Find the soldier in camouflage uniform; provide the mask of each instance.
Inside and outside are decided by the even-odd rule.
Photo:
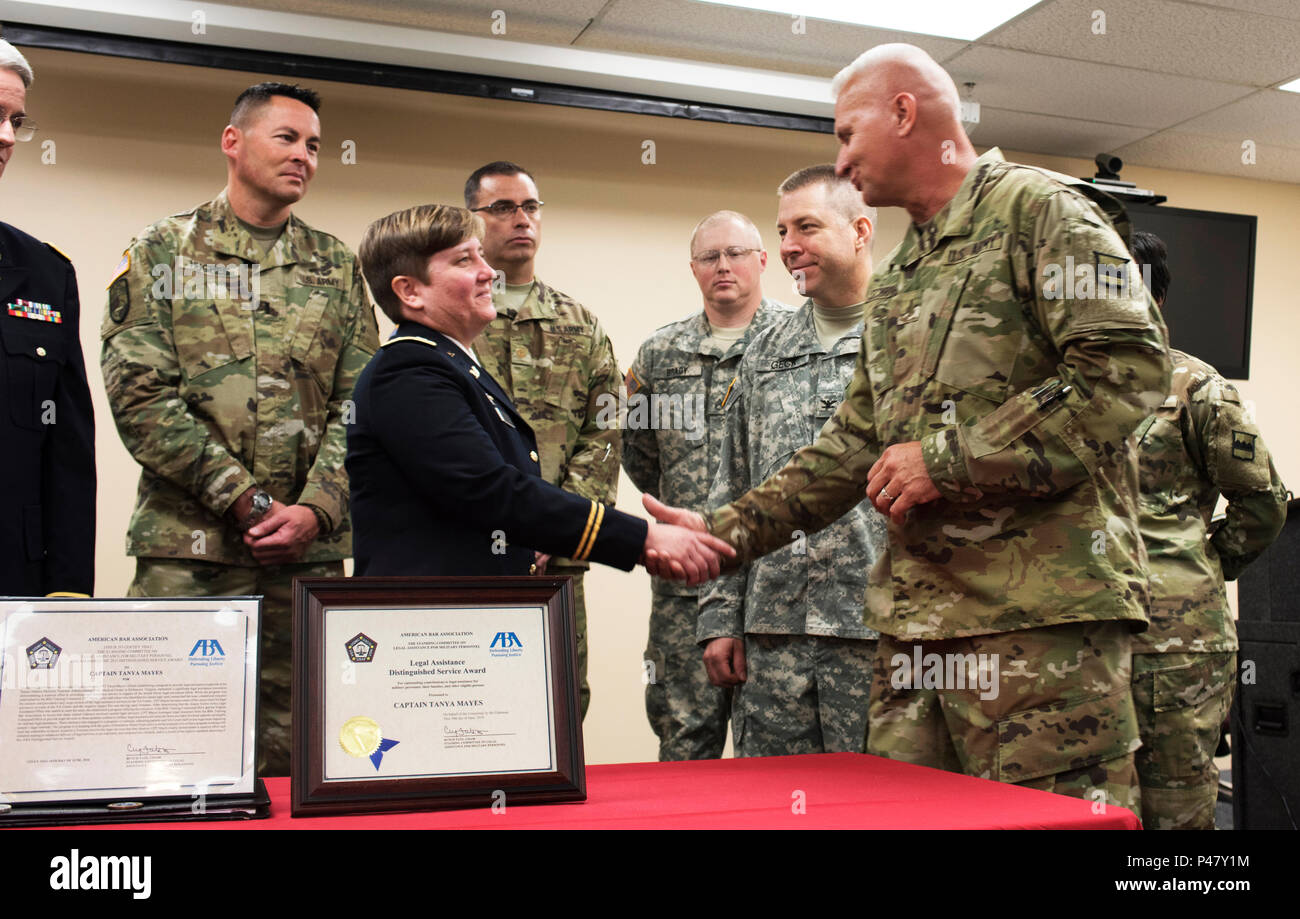
[[[1244,409],[1236,389],[1207,364],[1173,349],[1172,391],[1162,406],[1139,427],[1140,525],[1147,552],[1151,600],[1151,629],[1134,639],[1133,688],[1143,746],[1137,755],[1143,822],[1147,829],[1213,829],[1219,775],[1213,758],[1235,686],[1237,636],[1223,581],[1236,578],[1276,537],[1286,520],[1286,494],[1254,421]],[[1131,247],[1135,260],[1149,270],[1151,294],[1162,308],[1170,280],[1164,244],[1152,233],[1136,232]],[[1228,500],[1226,519],[1216,530],[1209,523],[1221,492]]]
[[[817,535],[796,534],[795,542],[701,589],[698,640],[706,644],[704,661],[714,685],[733,686],[732,729],[736,757],[828,752],[862,752],[865,744],[872,658],[878,634],[863,624],[862,605],[869,569],[884,554],[885,519],[864,497],[860,504]],[[784,316],[752,338],[740,363],[737,383],[726,412],[726,435],[708,506],[724,505],[781,467],[797,449],[812,442],[839,405],[853,374],[862,328],[862,308],[872,269],[870,243],[875,215],[849,183],[836,177],[831,164],[800,169],[781,184],[778,220],[782,260],[809,298],[799,310]]]
[[[137,501],[127,534],[127,553],[138,558],[130,596],[263,595],[259,751],[260,774],[289,774],[291,666],[291,586],[293,577],[340,576],[351,549],[344,430],[355,380],[377,347],[377,328],[355,257],[339,239],[312,229],[289,212],[314,175],[320,133],[315,93],[281,84],[260,84],[241,94],[221,141],[228,160],[228,185],[214,200],[150,226],[131,242],[111,283],[102,331],[102,365],[108,399],[125,446],[143,467]]]
[[[483,365],[508,393],[535,433],[543,479],[587,499],[612,506],[616,500],[620,459],[620,433],[616,425],[599,423],[600,409],[608,402],[617,402],[621,377],[611,342],[596,317],[571,297],[542,283],[535,275],[534,264],[540,240],[541,201],[530,173],[515,164],[501,161],[488,164],[472,173],[465,186],[465,205],[484,217],[483,258],[499,273],[492,293],[499,315],[473,343]],[[550,575],[573,577],[581,708],[584,718],[589,706],[587,619],[583,581],[588,561],[542,557],[538,568]]]
[[[869,51],[837,76],[836,132],[842,146],[837,166],[874,206],[904,206],[914,222],[872,278],[857,369],[845,399],[819,438],[760,486],[706,518],[709,529],[737,547],[742,562],[787,545],[794,531],[814,532],[837,519],[867,495],[890,516],[887,562],[873,568],[867,593],[867,624],[881,632],[872,689],[868,751],[881,755],[1133,808],[1139,804],[1134,752],[1140,744],[1131,692],[1130,631],[1144,629],[1148,602],[1144,552],[1137,527],[1137,475],[1133,431],[1168,392],[1170,367],[1164,325],[1143,288],[1105,280],[1100,268],[1128,263],[1119,204],[1068,177],[1004,161],[997,148],[977,157],[959,123],[959,97],[950,77],[922,50],[908,45],[883,45]],[[1100,283],[1065,294],[1052,280],[1064,265],[1092,268]],[[688,523],[691,515],[646,503],[660,519]],[[919,680],[909,661],[947,663]],[[970,688],[976,677],[991,676],[989,691]]]
[[[739,361],[750,340],[791,307],[763,299],[758,280],[767,261],[759,233],[747,216],[724,210],[703,219],[691,237],[692,269],[704,298],[703,311],[658,329],[641,347],[626,378],[628,410],[624,426],[624,468],[641,492],[694,509],[706,509],[709,489],[720,458],[725,429],[724,411],[732,395]],[[652,605],[645,659],[647,716],[660,742],[660,760],[719,758],[725,745],[731,690],[710,685],[696,641],[698,610],[697,589],[659,577],[652,579]]]

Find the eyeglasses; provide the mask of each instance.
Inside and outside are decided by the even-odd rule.
[[[760,249],[751,247],[729,247],[722,250],[707,250],[692,257],[691,261],[706,267],[712,267],[717,265],[721,256],[725,254],[729,261],[734,262],[751,253],[761,251]]]
[[[13,129],[15,141],[26,142],[31,140],[38,129],[36,123],[25,115],[20,114],[12,115],[6,115],[0,108],[0,122],[7,120]]]
[[[469,209],[474,212],[486,211],[495,218],[502,219],[513,216],[516,210],[521,210],[529,217],[536,217],[545,203],[541,201],[530,199],[519,204],[509,201],[501,200],[488,205]]]

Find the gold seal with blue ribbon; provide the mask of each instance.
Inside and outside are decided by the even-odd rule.
[[[400,741],[383,738],[381,728],[376,721],[366,716],[358,716],[348,719],[342,726],[339,736],[340,745],[346,754],[355,758],[368,757],[378,772],[382,759],[383,753],[397,745]]]

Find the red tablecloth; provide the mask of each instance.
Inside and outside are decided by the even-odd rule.
[[[274,814],[267,820],[170,824],[129,824],[134,828],[243,829],[463,829],[557,828],[574,829],[1013,829],[1140,829],[1139,821],[1130,810],[1112,806],[1097,814],[1091,802],[897,762],[869,755],[845,753],[764,758],[590,766],[587,770],[588,801],[579,804],[510,806],[495,815],[490,809],[291,819],[288,778],[266,779]]]

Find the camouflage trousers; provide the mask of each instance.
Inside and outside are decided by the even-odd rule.
[[[719,758],[725,745],[728,717],[731,704],[731,690],[713,686],[709,681],[703,662],[702,649],[696,641],[698,602],[695,596],[655,596],[652,601],[648,644],[644,654],[646,678],[645,706],[650,725],[660,740],[659,757],[660,761]]]
[[[548,564],[545,575],[554,577],[572,576],[575,602],[575,625],[581,716],[584,720],[588,710],[591,695],[587,677],[588,669],[587,616],[585,604],[584,575],[587,569],[580,567],[565,566]]]
[[[1236,652],[1139,654],[1133,655],[1133,691],[1143,746],[1135,756],[1141,786],[1142,820],[1146,829],[1214,829],[1219,772],[1212,759],[1220,737],[1220,729],[1234,696],[1236,673]]]
[[[1139,786],[1134,754],[1140,743],[1131,685],[1131,633],[1125,621],[1105,621],[1066,624],[990,635],[913,643],[882,635],[873,667],[868,753],[1127,808],[1139,813]]]
[[[875,640],[802,635],[747,634],[745,638],[747,681],[735,689],[732,706],[732,726],[735,755],[740,757],[832,752],[864,752]]]
[[[207,562],[141,557],[136,560],[136,574],[126,594],[136,597],[263,596],[260,653],[258,753],[257,772],[260,777],[289,775],[292,743],[291,721],[292,665],[292,582],[294,577],[340,577],[344,574],[342,561],[321,563],[254,567],[227,566]]]

